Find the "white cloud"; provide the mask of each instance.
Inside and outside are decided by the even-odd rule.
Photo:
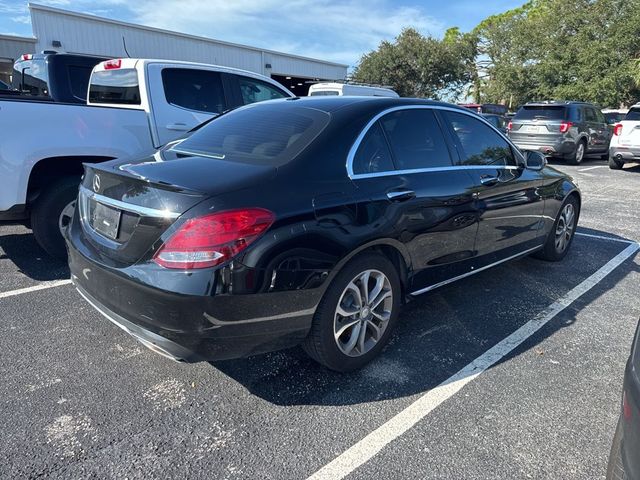
[[[444,29],[443,24],[417,8],[404,6],[398,7],[388,0],[376,0],[366,1],[346,0],[339,2],[324,0],[294,0],[285,3],[280,0],[236,0],[232,2],[224,0],[211,0],[206,3],[198,0],[182,0],[177,9],[175,0],[141,0],[127,7],[134,13],[135,21],[147,25],[239,43],[331,60],[354,65],[362,54],[374,48],[384,39],[392,39],[405,27],[412,26],[424,33],[439,35]]]
[[[30,24],[31,20],[30,16],[26,15],[19,15],[21,16],[16,16],[11,18],[13,22],[25,24]]]

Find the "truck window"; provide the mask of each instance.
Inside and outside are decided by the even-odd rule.
[[[265,82],[251,78],[239,76],[238,79],[241,92],[244,104],[248,104],[268,100],[289,97],[283,91]]]
[[[26,94],[41,97],[49,97],[48,76],[46,62],[42,59],[32,60],[19,61],[15,63],[12,79],[12,84],[14,88]]]
[[[91,83],[89,87],[89,102],[94,103],[117,104],[128,104],[137,105],[141,103],[137,72],[135,69],[116,69],[95,72],[91,77]]]
[[[67,70],[68,79],[69,79],[70,90],[73,96],[79,99],[86,101],[89,81],[92,69],[92,67],[75,65],[68,65]]]
[[[338,96],[340,92],[336,91],[312,91],[310,94],[310,96]]]
[[[164,68],[162,72],[162,81],[166,99],[169,104],[191,110],[213,113],[220,113],[227,109],[220,73],[213,71],[179,68]]]

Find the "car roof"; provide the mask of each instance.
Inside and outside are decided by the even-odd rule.
[[[588,102],[576,101],[541,101],[537,102],[529,102],[522,106],[530,106],[556,106],[581,105],[588,105],[592,106],[594,105]]]
[[[297,97],[289,99],[273,100],[273,102],[291,102],[303,107],[312,108],[330,113],[347,106],[353,106],[368,107],[374,110],[378,109],[381,110],[401,106],[421,105],[430,106],[443,106],[469,113],[468,109],[449,103],[432,100],[402,97],[398,98],[390,97],[362,96],[312,96],[308,97]]]

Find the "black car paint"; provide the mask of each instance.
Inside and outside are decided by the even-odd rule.
[[[245,166],[212,159],[185,158],[155,166],[153,158],[144,158],[137,165],[116,161],[87,166],[83,187],[91,190],[93,174],[126,176],[125,188],[114,190],[118,200],[140,204],[153,197],[167,199],[184,213],[174,222],[140,219],[148,248],[142,243],[128,255],[126,244],[115,251],[84,231],[77,214],[66,234],[73,282],[109,316],[121,316],[144,329],[187,348],[193,355],[183,355],[170,345],[165,348],[183,360],[234,358],[291,346],[305,339],[316,308],[333,277],[352,258],[367,249],[376,249],[388,256],[400,271],[405,296],[512,257],[528,253],[542,245],[566,197],[578,189],[566,175],[546,166],[541,172],[522,168],[465,168],[351,179],[347,174],[346,159],[354,142],[371,117],[391,107],[417,105],[426,107],[462,109],[442,103],[408,99],[316,98],[301,100],[281,100],[329,111],[332,121],[297,158],[272,172],[269,168],[247,174]],[[266,234],[230,262],[220,267],[186,272],[168,270],[152,262],[153,255],[185,220],[209,213],[244,207],[263,207],[274,212],[277,220]],[[399,201],[389,200],[387,193],[404,189],[414,190],[415,196]],[[503,181],[493,186],[481,185],[481,176],[494,175]],[[150,180],[139,179],[153,170]],[[182,171],[175,170],[177,165],[190,167]],[[166,150],[159,155],[174,155]],[[184,172],[193,179],[188,183]]]

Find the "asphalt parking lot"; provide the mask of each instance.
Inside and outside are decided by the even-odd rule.
[[[640,264],[634,241],[640,240],[640,165],[613,172],[601,160],[588,160],[578,167],[557,166],[575,177],[584,194],[579,233],[567,258],[557,265],[526,258],[490,270],[419,297],[404,309],[398,329],[382,357],[361,371],[346,375],[329,372],[311,361],[298,349],[214,364],[179,365],[150,352],[93,310],[69,284],[66,266],[48,259],[25,227],[0,228],[0,318],[4,332],[0,339],[0,433],[0,478],[48,477],[59,478],[306,478],[317,472],[316,478],[533,478],[566,479],[603,478],[618,413],[624,366],[640,310],[638,291]]]

